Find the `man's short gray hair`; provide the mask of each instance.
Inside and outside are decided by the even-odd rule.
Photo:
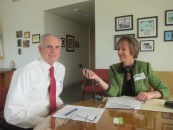
[[[40,40],[39,47],[40,47],[44,46],[45,42],[45,38],[48,36],[53,36],[57,38],[60,42],[60,47],[62,43],[61,38],[60,38],[57,36],[53,34],[42,34],[40,38]]]

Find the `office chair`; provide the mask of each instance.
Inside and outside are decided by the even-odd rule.
[[[85,95],[88,94],[93,95],[91,96],[98,95],[107,96],[107,94],[103,91],[99,85],[100,84],[98,84],[92,80],[86,79],[84,79],[82,86],[82,100],[86,99],[85,98]],[[94,69],[93,72],[97,74],[101,79],[108,83],[108,71],[110,70],[106,69]]]

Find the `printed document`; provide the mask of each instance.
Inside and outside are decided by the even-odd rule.
[[[126,96],[123,96],[119,97],[109,97],[105,106],[105,108],[116,108],[131,109],[140,109],[141,107],[142,101],[137,100],[135,97]]]
[[[56,112],[53,116],[56,117],[61,118],[74,120],[87,122],[96,123],[98,122],[102,115],[105,109],[106,108],[100,108],[88,107],[73,105],[66,105],[66,106]]]

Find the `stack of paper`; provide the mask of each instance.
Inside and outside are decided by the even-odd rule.
[[[88,122],[97,123],[101,117],[105,109],[106,108],[101,108],[87,107],[81,106],[71,105],[67,105],[58,111],[53,115],[54,117],[63,118],[68,119],[66,118],[73,120],[83,121]]]
[[[117,108],[132,109],[140,109],[141,107],[142,101],[137,100],[135,97],[123,96],[119,97],[109,97],[105,106],[105,108]]]

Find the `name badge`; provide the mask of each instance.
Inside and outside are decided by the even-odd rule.
[[[135,81],[145,79],[146,77],[144,73],[139,73],[141,74],[137,74],[133,76]]]

